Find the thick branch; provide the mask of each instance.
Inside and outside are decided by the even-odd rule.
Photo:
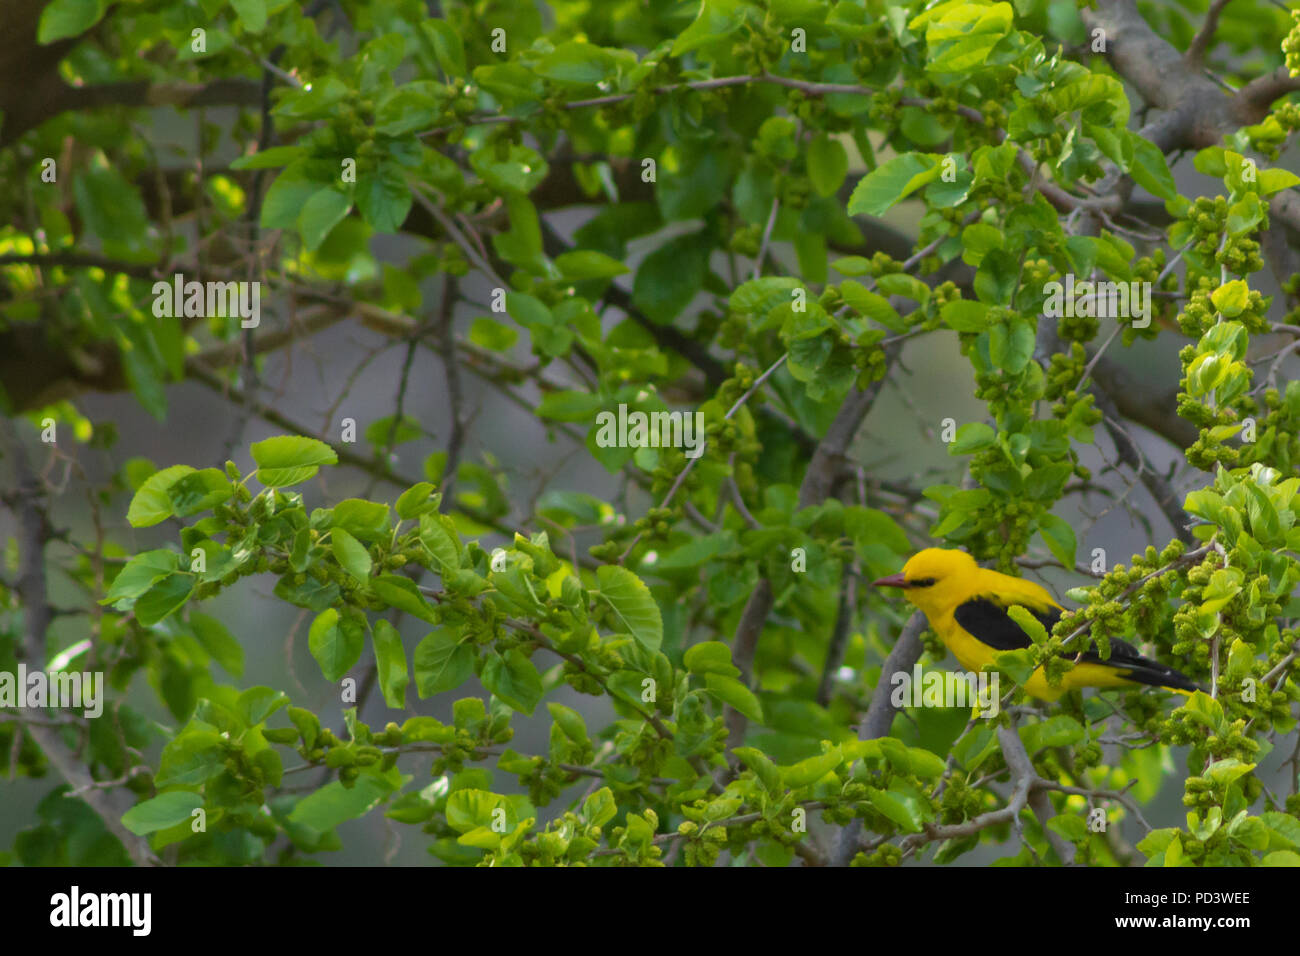
[[[920,637],[928,625],[923,612],[916,611],[910,617],[882,666],[880,677],[867,710],[859,726],[858,737],[863,740],[875,739],[889,734],[896,711],[892,699],[893,682],[891,678],[894,673],[910,673],[925,650]],[[835,849],[832,866],[848,866],[857,852],[862,820],[855,818],[841,830]]]
[[[96,86],[74,87],[65,83],[55,75],[41,78],[48,93],[44,99],[6,114],[3,128],[0,132],[0,148],[6,147],[32,129],[49,119],[66,111],[94,109],[111,106],[138,107],[172,106],[183,109],[210,106],[257,106],[261,101],[261,86],[257,81],[235,78],[223,78],[200,84],[179,82],[157,83],[138,81],[105,84]]]
[[[1280,97],[1300,89],[1300,76],[1292,76],[1286,66],[1279,66],[1273,72],[1250,81],[1237,92],[1235,100],[1237,110],[1251,122],[1258,122],[1274,101]]]
[[[1017,791],[1027,783],[1029,787],[1028,803],[1037,818],[1045,836],[1064,866],[1073,864],[1075,849],[1073,845],[1047,826],[1048,820],[1055,816],[1055,812],[1046,793],[1035,786],[1040,780],[1027,753],[1014,722],[1009,726],[999,726],[998,737],[1006,764],[1017,784]]]

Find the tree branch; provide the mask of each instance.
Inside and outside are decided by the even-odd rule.
[[[1185,55],[1185,59],[1189,66],[1199,69],[1203,65],[1205,53],[1216,31],[1220,13],[1231,0],[1212,0],[1202,26],[1193,38]]]
[[[11,461],[15,489],[6,495],[6,500],[17,519],[19,548],[22,558],[22,568],[16,589],[25,612],[20,656],[40,667],[45,659],[46,634],[54,611],[48,600],[44,554],[44,549],[52,534],[40,480],[32,468],[20,435],[10,419],[0,419],[0,434],[3,438],[5,454]],[[90,775],[82,759],[63,740],[59,731],[48,726],[24,721],[21,728],[41,749],[51,763],[79,796],[101,819],[107,830],[117,838],[137,865],[155,865],[160,862],[153,853],[147,840],[132,833],[122,824],[121,817],[135,802],[128,792],[128,802],[121,801],[122,792],[102,789]]]
[[[929,625],[923,613],[916,610],[908,620],[882,666],[881,673],[867,710],[858,728],[858,739],[868,740],[886,736],[890,731],[896,711],[892,701],[893,682],[891,678],[894,673],[911,673],[924,651],[920,636]],[[847,867],[857,852],[862,823],[860,819],[855,818],[841,830],[832,859],[832,866]]]
[[[1025,784],[1029,787],[1028,803],[1037,818],[1045,836],[1063,865],[1073,865],[1075,849],[1073,845],[1047,826],[1047,822],[1056,814],[1045,792],[1036,786],[1041,779],[1035,770],[1017,730],[1014,716],[1009,726],[998,726],[998,737],[1006,764],[1017,784],[1017,793]]]

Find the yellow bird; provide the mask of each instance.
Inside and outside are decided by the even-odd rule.
[[[1031,646],[1030,638],[1008,613],[1009,606],[1022,605],[1050,632],[1064,611],[1048,591],[1035,583],[979,567],[971,555],[957,550],[931,548],[920,551],[906,562],[902,572],[873,582],[875,586],[902,588],[908,601],[924,613],[933,629],[965,669],[977,673],[1000,652]],[[1057,687],[1050,686],[1040,666],[1024,686],[1030,695],[1050,702],[1069,690],[1085,687],[1106,688],[1149,685],[1187,693],[1201,688],[1177,670],[1143,656],[1132,645],[1112,637],[1110,659],[1102,661],[1095,650],[1088,650]]]

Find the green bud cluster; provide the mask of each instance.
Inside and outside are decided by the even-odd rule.
[[[1291,15],[1295,22],[1290,31],[1283,40],[1281,46],[1282,50],[1285,55],[1285,64],[1291,76],[1300,76],[1300,11],[1292,10]]]

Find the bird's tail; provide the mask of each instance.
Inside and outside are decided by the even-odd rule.
[[[1121,665],[1129,672],[1124,676],[1133,682],[1172,690],[1189,696],[1196,691],[1205,691],[1204,687],[1196,683],[1176,669],[1144,657],[1136,660],[1124,660]]]

